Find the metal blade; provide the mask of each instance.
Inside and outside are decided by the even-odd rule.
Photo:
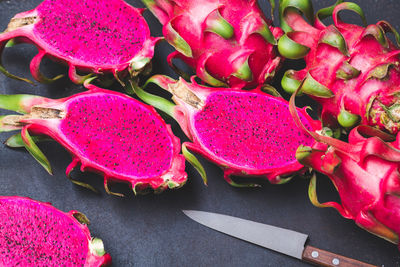
[[[305,243],[309,235],[286,229],[239,218],[226,215],[200,211],[190,210],[182,210],[188,217],[201,224],[218,231],[246,241],[299,259],[302,259],[302,255]]]

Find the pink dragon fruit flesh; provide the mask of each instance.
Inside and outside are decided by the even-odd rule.
[[[143,9],[134,8],[121,0],[85,0],[81,1],[63,0],[46,0],[39,4],[35,9],[17,14],[11,20],[6,30],[0,34],[0,52],[2,52],[8,41],[13,40],[13,43],[27,42],[35,44],[39,51],[30,64],[31,73],[36,80],[47,83],[62,76],[51,79],[44,76],[39,69],[43,57],[49,57],[67,64],[69,68],[69,78],[76,83],[83,83],[87,76],[81,76],[78,72],[101,74],[106,73],[112,73],[118,79],[128,73],[135,75],[146,67],[153,56],[155,43],[160,39],[151,37],[149,28],[142,15]],[[30,81],[11,74],[2,65],[0,71],[13,78]]]
[[[108,186],[109,181],[120,181],[130,184],[135,193],[149,187],[159,193],[167,188],[176,188],[181,186],[187,181],[187,175],[185,171],[185,158],[180,154],[180,141],[153,108],[123,94],[102,89],[88,83],[87,86],[91,90],[61,99],[51,99],[29,95],[0,95],[0,108],[16,111],[26,115],[10,115],[1,117],[0,131],[9,131],[22,128],[21,135],[24,145],[29,152],[51,173],[51,168],[47,159],[35,144],[33,136],[40,135],[47,135],[65,147],[72,155],[73,159],[66,172],[69,178],[71,172],[77,165],[81,163],[81,170],[91,170],[104,175],[104,184],[106,191],[110,193]]]
[[[280,65],[281,59],[276,52],[276,41],[283,33],[281,29],[271,26],[271,21],[266,19],[258,5],[256,0],[167,0],[141,0],[163,25],[163,34],[167,41],[177,50],[169,55],[168,61],[172,68],[183,76],[182,72],[175,67],[171,61],[175,58],[181,59],[195,70],[198,77],[207,83],[214,86],[224,86],[244,88],[251,88],[262,84],[274,76],[276,68]]]
[[[400,135],[397,135],[397,139],[391,135],[369,126],[361,125],[352,129],[347,142],[342,141],[331,137],[319,135],[318,133],[308,131],[299,117],[295,108],[293,95],[291,99],[290,109],[297,125],[307,131],[319,143],[312,147],[305,145],[299,147],[296,153],[296,157],[300,163],[317,171],[329,177],[339,194],[342,203],[332,202],[320,203],[317,198],[316,187],[316,175],[311,179],[309,190],[309,196],[312,203],[318,207],[333,207],[345,218],[354,220],[358,226],[376,235],[396,244],[399,244],[400,224],[400,175],[399,171],[400,163]]]
[[[157,75],[149,79],[147,83],[152,82],[157,84],[173,94],[173,99],[177,105],[170,102],[162,102],[160,97],[151,95],[136,86],[135,91],[142,100],[153,105],[175,118],[185,133],[192,142],[184,143],[184,146],[204,156],[224,169],[224,178],[232,185],[239,185],[231,180],[231,175],[240,176],[254,176],[265,177],[272,183],[282,183],[289,180],[291,176],[304,170],[303,166],[295,160],[295,151],[299,145],[304,144],[312,146],[314,142],[312,138],[296,127],[288,111],[288,103],[283,99],[271,96],[258,90],[247,91],[224,88],[212,88],[199,85],[193,79],[191,84],[181,79],[177,81],[165,76]],[[299,110],[302,120],[310,130],[321,130],[320,122],[314,120],[303,110]]]
[[[338,0],[334,6],[320,10],[316,14],[313,26],[306,22],[299,10],[306,14],[310,21],[314,21],[311,0],[295,0],[291,1],[281,0],[281,14],[283,22],[288,32],[279,41],[278,47],[282,56],[296,59],[304,56],[307,68],[297,71],[291,70],[287,71],[282,80],[282,87],[291,93],[301,85],[302,92],[308,94],[322,105],[322,121],[331,128],[341,126],[348,129],[359,124],[369,125],[394,134],[400,130],[399,107],[400,100],[398,92],[400,79],[399,60],[400,49],[389,40],[385,33],[392,32],[398,44],[400,36],[388,22],[383,21],[364,27],[353,24],[344,23],[340,18],[339,12],[343,10],[350,10],[359,14],[365,24],[365,17],[360,7],[353,3]],[[334,24],[326,26],[322,23],[321,19],[332,15]]]
[[[111,264],[111,256],[104,251],[103,242],[98,238],[92,238],[87,225],[89,222],[85,215],[77,211],[72,211],[65,213],[57,209],[48,203],[39,202],[28,198],[12,196],[0,196],[0,266],[24,266],[28,267],[51,266],[83,266],[88,267],[107,266]]]

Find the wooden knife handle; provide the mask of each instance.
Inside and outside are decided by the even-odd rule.
[[[328,267],[378,267],[375,265],[373,265],[359,261],[339,255],[323,250],[310,246],[306,246],[303,252],[302,259],[305,261],[314,265]]]

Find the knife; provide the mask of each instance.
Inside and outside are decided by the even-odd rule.
[[[285,254],[304,261],[318,266],[333,267],[377,267],[377,266],[362,262],[313,247],[305,244],[308,238],[308,235],[298,232],[282,228],[256,222],[226,215],[208,212],[191,210],[183,210],[184,214],[193,220],[201,224],[218,231],[260,246]]]

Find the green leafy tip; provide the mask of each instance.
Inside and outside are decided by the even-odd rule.
[[[300,145],[296,151],[295,156],[298,162],[299,161],[301,163],[310,156],[312,152],[312,148],[308,146],[306,146]]]
[[[21,133],[17,133],[8,138],[5,142],[5,145],[12,148],[20,148],[25,147],[25,144],[22,138]],[[36,143],[46,141],[51,141],[52,139],[46,136],[40,135],[38,136],[31,136],[31,137],[35,144]]]
[[[287,11],[293,11],[304,14],[304,15],[313,25],[314,17],[314,13],[312,3],[310,0],[279,0],[279,11],[281,28],[286,32],[289,32],[293,30],[291,28],[286,22]]]
[[[295,78],[295,73],[297,73],[293,70],[289,70],[287,71],[286,71],[281,81],[281,85],[285,92],[292,94],[301,86],[302,83],[303,82]],[[300,92],[298,95],[299,95],[302,93]]]
[[[348,111],[344,109],[343,108],[337,118],[338,121],[341,126],[345,128],[349,128],[354,126],[359,122],[360,118],[360,116],[353,114]]]
[[[278,50],[281,55],[287,58],[292,59],[300,59],[307,55],[310,49],[309,47],[300,44],[292,40],[289,36],[291,33],[285,34],[279,39],[278,44]]]
[[[187,148],[185,144],[183,144],[182,147],[182,152],[185,158],[198,172],[201,176],[205,185],[207,185],[208,182],[207,175],[204,168],[198,160]]]
[[[244,81],[250,81],[253,79],[253,75],[248,62],[248,59],[246,59],[244,63],[239,67],[233,75],[234,76]]]
[[[320,83],[314,79],[310,73],[308,73],[305,79],[301,88],[301,91],[309,95],[310,95],[323,98],[329,98],[334,96],[333,92],[328,88]]]
[[[365,27],[367,24],[367,23],[364,12],[363,11],[360,6],[355,3],[351,2],[345,2],[340,4],[335,8],[334,17],[337,22],[338,20],[338,12],[342,11],[343,10],[348,10],[353,11],[359,15]]]
[[[52,171],[51,166],[47,158],[35,143],[28,131],[27,127],[25,127],[22,131],[22,138],[24,142],[25,147],[28,151],[39,163],[39,164],[43,166],[48,173],[52,175]]]
[[[171,20],[165,27],[166,35],[166,39],[169,43],[175,47],[175,49],[187,57],[191,58],[193,56],[192,51],[190,46],[177,31],[173,28]]]
[[[91,250],[93,250],[96,254],[98,256],[104,256],[106,253],[104,247],[103,241],[101,239],[97,238],[93,238],[91,241]]]
[[[215,10],[209,17],[206,22],[207,26],[206,31],[212,32],[220,36],[225,39],[229,39],[233,37],[234,33],[234,29],[232,25],[226,20],[222,17],[218,10]]]
[[[316,189],[316,175],[315,172],[310,180],[309,189],[308,187],[308,192],[309,198],[312,204],[317,207],[322,208],[329,207],[325,205],[320,203],[318,200]]]
[[[140,87],[134,81],[130,81],[129,85],[126,86],[130,87],[126,90],[131,91],[132,91],[143,101],[148,104],[153,106],[158,109],[162,111],[171,117],[174,118],[174,116],[175,104],[159,96],[154,95],[149,93],[145,91]]]

